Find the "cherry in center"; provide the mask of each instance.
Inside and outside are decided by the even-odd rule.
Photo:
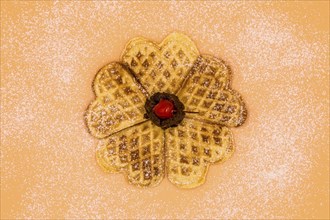
[[[173,117],[173,112],[174,114],[175,110],[173,102],[170,101],[166,99],[161,99],[158,104],[157,104],[153,107],[153,111],[157,117],[161,118],[162,119],[168,119]]]

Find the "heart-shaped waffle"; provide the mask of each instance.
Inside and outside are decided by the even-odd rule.
[[[146,89],[150,95],[151,95],[157,92],[161,92],[176,93],[181,87],[199,53],[194,43],[185,35],[178,33],[172,33],[165,38],[160,44],[156,44],[144,38],[139,37],[132,40],[127,44],[122,56],[123,61],[132,71],[134,75],[138,80]]]
[[[129,75],[129,71],[121,64],[117,63],[110,63],[101,69],[97,74],[93,82],[93,89],[97,98],[89,105],[85,115],[87,125],[91,134],[98,138],[104,138],[115,132],[119,131],[124,128],[128,127],[140,122],[145,121],[144,116],[144,104],[146,97],[142,94],[138,84],[134,82],[133,78]]]

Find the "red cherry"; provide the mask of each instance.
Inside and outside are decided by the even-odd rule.
[[[156,115],[158,117],[162,119],[167,119],[173,117],[174,108],[174,104],[170,101],[166,99],[161,99],[158,104],[155,105],[153,109],[153,111]]]

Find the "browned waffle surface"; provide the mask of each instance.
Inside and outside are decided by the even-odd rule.
[[[126,69],[121,64],[115,63],[110,63],[101,69],[96,76],[93,83],[93,88],[97,98],[90,104],[86,112],[85,117],[90,133],[97,138],[103,138],[115,132],[145,120],[143,117],[144,113],[144,104],[146,99],[141,91],[141,87],[135,83],[132,77]]]
[[[154,125],[149,121],[147,121],[124,130],[112,135],[107,138],[100,141],[98,151],[97,149],[96,157],[99,164],[106,172],[122,172],[127,173],[127,176],[130,183],[143,187],[158,185],[164,176],[164,133],[162,129]]]
[[[123,61],[127,64],[139,81],[144,85],[146,89],[151,95],[157,92],[162,92],[175,93],[182,85],[182,84],[199,53],[193,42],[185,35],[178,33],[173,33],[168,36],[158,45],[142,37],[136,38],[130,41],[127,45],[122,56]]]
[[[192,188],[204,183],[209,164],[226,160],[231,156],[234,150],[232,135],[230,130],[226,127],[217,126],[206,123],[199,122],[192,119],[184,119],[182,123],[178,127],[170,128],[165,131],[166,149],[166,164],[167,174],[170,181],[180,187],[185,188]]]
[[[187,110],[197,112],[199,113],[193,116],[195,118],[209,122],[231,127],[239,126],[246,120],[246,110],[245,105],[240,95],[230,88],[230,77],[231,73],[229,68],[222,60],[209,56],[200,56],[191,70],[191,74],[184,87],[180,90],[178,95],[180,99],[185,105]]]
[[[206,55],[200,55],[194,44],[187,36],[177,33],[172,33],[159,44],[154,43],[143,38],[135,38],[127,44],[122,57],[123,63],[111,63],[102,68],[97,74],[93,83],[93,88],[97,98],[89,106],[85,115],[87,124],[91,134],[98,138],[103,138],[99,143],[96,157],[99,164],[105,171],[110,173],[121,172],[126,174],[130,183],[142,187],[155,186],[159,184],[165,174],[165,170],[170,181],[181,188],[191,188],[196,187],[204,183],[209,165],[216,162],[225,161],[233,154],[234,148],[232,134],[228,127],[240,126],[246,120],[246,110],[245,105],[240,95],[230,87],[231,70],[222,60]],[[182,122],[176,126],[164,130],[159,127],[149,120],[144,118],[146,98],[157,92],[165,92],[177,95],[185,107],[186,115]]]

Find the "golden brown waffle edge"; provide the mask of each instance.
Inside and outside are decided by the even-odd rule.
[[[224,126],[233,127],[237,127],[243,124],[247,117],[247,109],[242,97],[239,93],[231,88],[231,78],[232,72],[229,66],[222,60],[209,55],[200,55],[194,64],[189,77],[185,82],[184,86],[180,89],[177,95],[187,108],[187,111],[198,112],[198,114],[194,115],[195,118],[205,122],[218,124]]]
[[[84,115],[88,130],[91,134],[97,138],[104,138],[115,132],[119,131],[122,129],[144,121],[144,103],[146,98],[143,94],[142,90],[130,75],[129,71],[121,64],[115,62],[106,65],[98,71],[93,81],[93,90],[95,94],[95,98],[89,105]]]
[[[196,60],[199,54],[198,50],[192,40],[185,35],[176,32],[169,35],[159,44],[153,42],[142,37],[138,37],[133,39],[127,43],[123,53],[122,54],[122,60],[132,71],[135,76],[146,88],[149,94],[151,95],[157,92],[168,92],[175,93],[179,90],[195,60]]]
[[[98,147],[96,155],[96,159],[98,163],[105,172],[114,173],[123,173],[131,184],[141,187],[153,187],[159,184],[163,178],[165,172],[164,161],[164,136],[163,131],[161,128],[153,126],[149,120],[138,125],[126,129],[112,135],[100,141]]]
[[[170,181],[176,185],[183,188],[193,188],[204,183],[209,165],[227,160],[232,154],[234,150],[232,132],[226,127],[216,126],[191,119],[185,119],[178,127],[165,130],[166,152],[166,165],[167,175]]]

